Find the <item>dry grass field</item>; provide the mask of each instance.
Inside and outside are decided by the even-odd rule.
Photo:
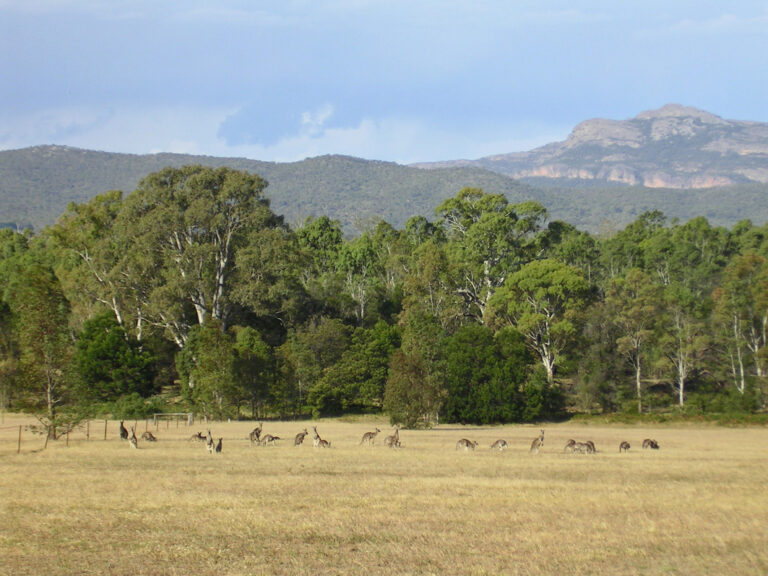
[[[309,435],[303,446],[293,447],[293,437],[306,423],[264,422],[264,432],[283,437],[276,447],[253,447],[247,438],[254,423],[210,423],[213,436],[223,438],[222,454],[212,454],[188,437],[206,425],[158,427],[156,443],[140,442],[138,451],[119,439],[115,422],[105,440],[94,423],[89,442],[81,430],[41,451],[42,438],[25,435],[21,454],[16,454],[15,418],[6,414],[0,441],[0,575],[33,575],[142,575],[507,574],[768,574],[768,429],[703,426],[635,426],[564,424],[546,426],[545,444],[537,456],[528,451],[540,427],[518,426],[480,428],[447,426],[428,431],[401,431],[401,449],[385,449],[383,440],[392,428],[382,420],[308,422]],[[567,439],[594,440],[597,454],[563,454]],[[362,434],[377,425],[382,431],[373,447],[359,446]],[[331,444],[329,450],[312,447],[312,423]],[[454,450],[462,436],[480,442],[475,452]],[[511,444],[506,452],[492,452],[488,446],[499,437]],[[655,438],[662,448],[656,451],[640,449],[643,438]],[[618,453],[622,439],[633,445],[628,453]]]

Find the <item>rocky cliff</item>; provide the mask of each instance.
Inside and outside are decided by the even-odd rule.
[[[768,124],[763,123],[728,120],[695,108],[671,104],[656,110],[644,112],[629,120],[591,119],[577,125],[565,141],[546,145],[528,152],[489,156],[470,163],[517,178],[543,178],[611,182],[656,188],[706,188],[752,182],[768,183]]]

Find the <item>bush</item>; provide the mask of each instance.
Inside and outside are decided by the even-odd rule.
[[[156,396],[145,398],[136,393],[123,396],[113,402],[93,405],[90,410],[94,415],[106,417],[110,415],[112,419],[130,420],[145,419],[151,417],[156,413],[169,412],[167,403],[163,398]]]

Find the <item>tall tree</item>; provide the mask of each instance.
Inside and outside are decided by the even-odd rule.
[[[145,298],[152,321],[166,329],[180,347],[184,345],[192,320],[186,316],[186,306],[195,313],[195,323],[204,324],[213,317],[226,329],[232,309],[231,294],[236,251],[246,242],[254,230],[280,226],[281,222],[271,211],[263,193],[267,183],[258,176],[225,168],[213,169],[200,166],[187,166],[179,169],[170,168],[148,175],[125,200],[118,224],[120,234],[134,238],[134,245],[128,257],[134,258],[133,265],[126,270],[134,274],[142,274],[154,268],[156,281],[146,288]]]
[[[535,257],[541,250],[541,236],[547,216],[546,209],[532,201],[511,206],[502,194],[488,194],[479,189],[465,188],[458,195],[443,202],[436,210],[448,238],[447,251],[451,263],[456,292],[464,298],[466,305],[466,314],[484,324],[489,301],[495,292],[504,282],[507,276]]]
[[[747,364],[750,356],[754,367],[754,373],[759,377],[765,376],[764,359],[764,352],[768,338],[768,265],[765,258],[756,254],[749,252],[733,259],[724,272],[722,284],[714,293],[716,308],[715,312],[722,333],[727,334],[726,341],[734,379],[737,389],[743,393],[746,389],[748,371]]]
[[[626,277],[614,279],[608,289],[606,296],[606,309],[613,319],[617,330],[617,347],[634,369],[634,380],[638,411],[641,414],[643,409],[642,379],[645,355],[654,339],[660,307],[661,290],[646,273],[639,269],[633,268],[627,272]]]
[[[556,369],[569,344],[576,335],[579,324],[579,316],[588,303],[591,289],[579,270],[552,259],[532,261],[506,279],[504,286],[497,291],[491,302],[491,308],[495,323],[512,326],[525,336],[526,345],[539,357],[545,370],[548,382],[553,384]]]
[[[34,261],[25,261],[20,267],[18,273],[10,279],[8,292],[11,296],[9,301],[14,314],[20,349],[19,372],[22,384],[22,406],[35,414],[45,429],[47,438],[56,439],[59,427],[72,417],[61,411],[67,406],[73,382],[71,360],[73,349],[73,340],[68,327],[69,315],[69,305],[52,270]]]

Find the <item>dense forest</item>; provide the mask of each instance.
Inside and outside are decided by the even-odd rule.
[[[0,408],[35,412],[50,432],[95,414],[129,419],[166,411],[191,411],[210,418],[297,417],[384,412],[394,422],[412,428],[439,422],[490,423],[542,421],[579,413],[751,413],[765,409],[768,324],[768,227],[743,220],[729,229],[711,225],[704,216],[681,223],[657,211],[646,212],[622,230],[595,235],[550,218],[538,202],[510,203],[505,196],[465,187],[436,207],[434,220],[413,215],[400,230],[385,221],[373,222],[356,237],[345,236],[341,222],[325,217],[309,218],[293,229],[271,210],[263,178],[236,169],[195,166],[163,169],[144,178],[130,195],[114,190],[68,208],[55,224],[37,233],[0,230]]]

